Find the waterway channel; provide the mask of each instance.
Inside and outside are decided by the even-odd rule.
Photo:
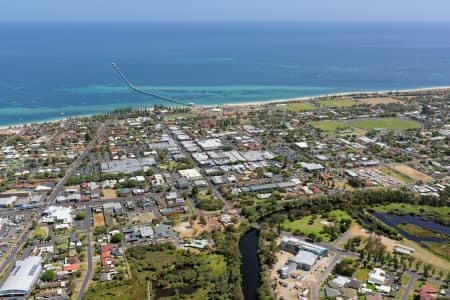
[[[450,227],[445,226],[428,220],[424,220],[420,218],[420,216],[406,214],[404,215],[398,215],[386,213],[373,213],[373,217],[374,216],[381,221],[389,226],[394,227],[401,235],[410,240],[417,242],[435,242],[439,243],[450,242],[450,239],[440,238],[432,238],[420,237],[409,234],[397,226],[400,224],[412,224],[435,231],[440,232],[449,236],[450,236]]]
[[[241,285],[244,297],[245,300],[250,300],[257,299],[257,291],[261,284],[260,275],[261,269],[258,256],[258,233],[256,229],[252,229],[243,235],[242,239],[240,240],[239,245],[241,256],[241,267],[240,269],[242,281]]]

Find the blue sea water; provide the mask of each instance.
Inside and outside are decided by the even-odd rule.
[[[124,106],[143,107],[162,102],[133,92],[126,88],[111,66],[111,62],[117,63],[135,85],[147,90],[196,104],[239,103],[355,91],[390,90],[450,85],[450,23],[191,23],[0,23],[0,125],[55,119],[64,116],[88,114],[107,111]]]

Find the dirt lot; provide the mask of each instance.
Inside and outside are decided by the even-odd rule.
[[[423,182],[433,181],[433,178],[414,169],[406,165],[402,164],[398,165],[389,166],[393,169],[401,173],[402,173],[411,178],[418,181],[425,181]]]
[[[102,189],[103,194],[102,199],[106,200],[109,199],[115,198],[117,197],[116,190],[112,189]]]
[[[206,221],[207,221],[206,225],[204,225],[200,224],[199,219],[193,220],[192,225],[188,222],[183,222],[174,227],[174,230],[180,233],[181,238],[190,237],[188,238],[193,237],[199,235],[201,232],[206,231],[211,232],[209,231],[223,227],[223,225],[219,222],[218,217],[205,217]]]
[[[95,213],[94,211],[93,215],[94,227],[105,226],[105,223],[104,216],[103,212],[101,212]]]
[[[361,99],[357,99],[363,103],[371,105],[385,104],[394,103],[403,103],[404,101],[387,97],[382,97],[378,98]]]
[[[138,223],[146,223],[151,222],[154,218],[155,217],[153,212],[149,212],[145,213],[142,213],[134,215],[132,221]]]

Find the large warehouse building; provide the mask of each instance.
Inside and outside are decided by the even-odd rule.
[[[38,279],[40,275],[42,268],[41,263],[43,258],[39,256],[31,256],[23,260],[18,260],[15,264],[13,268],[6,279],[3,283],[0,289],[0,296],[24,296],[29,294],[32,290],[34,285]]]

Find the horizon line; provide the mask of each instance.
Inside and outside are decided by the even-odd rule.
[[[36,19],[34,20],[0,20],[0,23],[251,23],[302,23],[374,23],[381,24],[379,23],[392,24],[394,23],[401,24],[436,23],[450,23],[450,20],[369,20],[365,19],[357,20],[62,20],[48,20]]]

